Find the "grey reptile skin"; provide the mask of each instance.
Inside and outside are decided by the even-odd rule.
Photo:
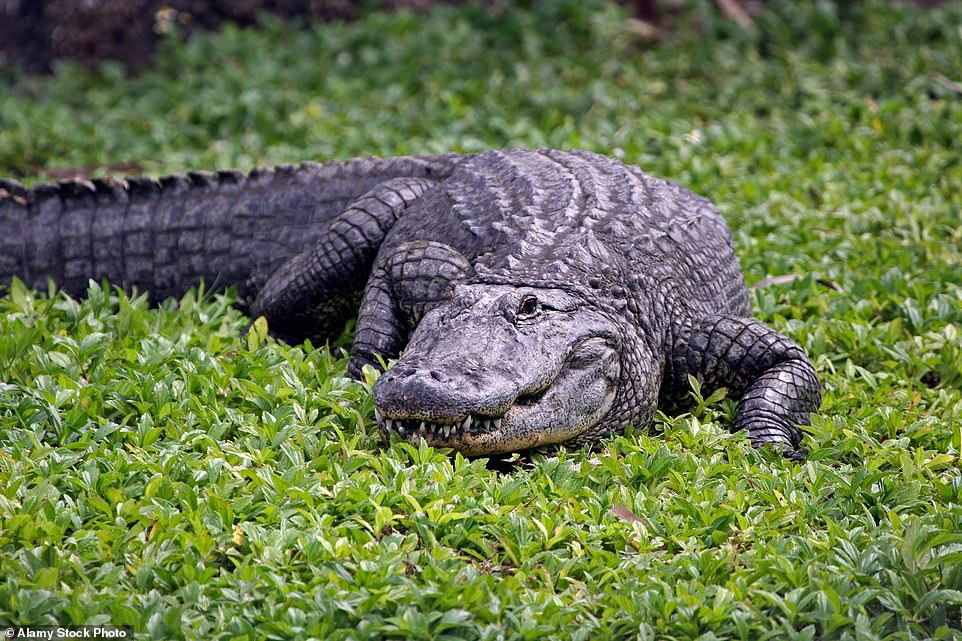
[[[348,373],[357,378],[365,364],[401,357],[374,387],[381,436],[451,448],[472,456],[597,441],[630,425],[648,427],[657,407],[676,412],[688,404],[690,375],[700,380],[705,394],[723,386],[738,402],[732,429],[746,429],[753,445],[771,444],[789,456],[799,457],[800,428],[820,404],[819,380],[800,346],[751,317],[748,294],[726,224],[709,201],[681,187],[604,156],[583,152],[509,150],[467,155],[358,160],[241,172],[191,173],[181,177],[60,182],[26,189],[14,181],[0,181],[0,283],[17,276],[31,286],[43,286],[50,277],[74,296],[84,293],[89,277],[150,292],[154,300],[180,294],[199,282],[236,286],[248,314],[265,317],[273,333],[288,340],[331,340],[358,314]]]

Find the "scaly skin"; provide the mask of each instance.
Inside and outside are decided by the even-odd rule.
[[[341,163],[312,163],[255,170],[246,175],[236,171],[196,172],[154,180],[147,178],[80,180],[40,185],[28,190],[15,181],[0,181],[0,284],[16,275],[32,287],[45,287],[49,277],[74,296],[85,292],[90,277],[149,292],[154,301],[181,294],[204,279],[209,286],[236,285],[242,299],[251,300],[277,268],[315,242],[354,199],[382,183],[397,177],[443,177],[454,167],[455,156],[426,158],[362,159]]]
[[[724,386],[738,402],[733,428],[747,430],[754,445],[769,444],[796,456],[800,431],[820,402],[818,379],[802,348],[750,317],[747,291],[724,220],[706,199],[614,160],[585,152],[538,150],[311,165],[258,174],[192,175],[187,179],[44,186],[28,191],[13,183],[0,183],[1,276],[17,276],[36,286],[49,275],[76,294],[90,276],[145,288],[159,297],[175,295],[198,280],[238,285],[254,316],[264,315],[275,333],[288,339],[331,339],[360,305],[349,370],[356,378],[365,364],[401,357],[375,384],[375,401],[382,435],[450,447],[469,455],[487,455],[552,445],[592,443],[629,425],[648,426],[657,407],[684,408],[692,375],[707,393]]]

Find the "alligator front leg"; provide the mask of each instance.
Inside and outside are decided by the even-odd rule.
[[[329,228],[312,247],[283,264],[267,281],[251,306],[251,317],[265,316],[272,334],[293,342],[309,338],[319,341],[335,338],[356,310],[373,263],[382,242],[404,210],[437,183],[427,178],[402,177],[385,181],[353,202],[347,209],[332,221]]]
[[[354,378],[360,378],[362,367],[366,364],[377,366],[376,356],[386,359],[398,357],[411,333],[426,312],[450,300],[454,286],[474,272],[471,264],[461,253],[447,245],[431,241],[413,241],[402,244],[382,259],[373,271],[368,283],[358,316],[354,342],[351,350],[348,374]]]
[[[672,334],[673,345],[666,361],[666,371],[660,398],[668,404],[678,403],[688,394],[688,374],[699,380],[707,393],[722,387],[727,388],[730,397],[738,400],[732,430],[747,429],[752,445],[772,444],[785,451],[786,456],[797,458],[805,455],[796,449],[802,437],[798,425],[808,425],[810,412],[817,411],[821,398],[819,383],[813,367],[803,349],[793,342],[757,320],[749,318],[722,316],[710,316],[685,323]]]

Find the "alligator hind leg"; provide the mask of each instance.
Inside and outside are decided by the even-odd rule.
[[[426,312],[450,300],[454,285],[473,273],[472,265],[461,253],[447,245],[431,241],[412,241],[401,245],[382,260],[372,273],[367,286],[358,316],[354,342],[351,350],[348,373],[352,378],[360,378],[362,367],[366,364],[377,366],[376,356],[386,359],[396,358],[404,347],[411,333]]]
[[[436,183],[431,179],[402,177],[385,181],[353,202],[348,208],[332,221],[329,228],[312,247],[292,258],[273,273],[258,294],[251,307],[251,317],[265,316],[272,334],[292,342],[308,338],[319,341],[335,338],[343,329],[346,322],[355,312],[376,255],[385,237],[404,210]]]
[[[686,323],[673,335],[673,348],[666,361],[666,369],[661,398],[669,404],[678,402],[686,396],[689,386],[687,378],[689,374],[701,381],[707,393],[724,386],[738,402],[732,429],[747,429],[752,445],[772,444],[785,452],[786,456],[797,458],[805,455],[797,450],[801,435],[798,425],[808,425],[810,413],[817,410],[821,399],[819,384],[814,368],[802,348],[757,320],[749,318],[722,316],[711,316]]]

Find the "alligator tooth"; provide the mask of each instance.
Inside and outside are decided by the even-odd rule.
[[[466,419],[464,421],[462,425],[462,429],[466,431],[467,430],[471,427],[472,423],[472,419],[471,415],[468,415]]]
[[[384,424],[387,430],[389,431],[393,429],[393,421],[390,419],[385,419]]]
[[[399,425],[397,429],[398,434],[402,436],[406,435],[405,434],[405,428],[403,425]]]
[[[378,423],[382,423],[382,416],[380,412],[376,407],[375,410],[375,418]]]
[[[446,438],[450,436],[451,429],[451,425],[445,425],[443,429],[443,433]]]
[[[502,418],[501,419],[500,417],[493,420],[493,425],[495,429],[499,429],[501,428]]]
[[[421,421],[418,430],[419,434],[424,434],[426,427],[425,421]]]

